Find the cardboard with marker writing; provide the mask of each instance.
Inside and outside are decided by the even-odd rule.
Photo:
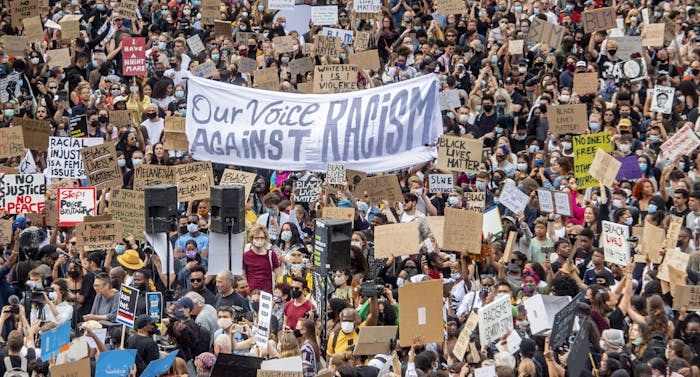
[[[366,194],[370,201],[370,204],[378,205],[384,200],[390,201],[391,205],[397,202],[403,201],[403,195],[398,180],[398,176],[394,174],[389,174],[385,175],[372,177],[365,177],[358,183],[353,191],[357,197],[362,198]]]
[[[570,104],[562,105],[548,105],[548,118],[551,132],[555,134],[560,135],[570,133],[578,134],[586,132],[588,129],[588,118],[585,104]]]
[[[531,42],[541,42],[555,48],[559,46],[564,35],[564,27],[550,23],[537,17],[532,19],[532,23],[528,32],[527,39]]]
[[[378,50],[368,50],[349,55],[349,63],[356,65],[361,70],[378,70],[381,66],[381,64],[378,53]]]
[[[586,33],[592,33],[597,31],[613,29],[617,27],[616,16],[616,12],[614,7],[606,7],[604,8],[600,8],[584,11],[581,15],[581,25]]]
[[[606,152],[601,149],[598,149],[590,166],[590,170],[589,171],[592,177],[596,179],[607,187],[612,187],[622,163]]]
[[[441,136],[438,143],[438,152],[437,167],[448,170],[460,172],[464,171],[474,173],[478,172],[481,159],[481,152],[483,148],[483,140],[479,139],[473,139],[450,136]]]
[[[443,341],[442,316],[442,307],[443,285],[442,280],[430,280],[417,283],[408,283],[399,288],[399,295],[401,302],[401,309],[399,313],[399,339],[413,339],[417,336],[423,336],[426,343],[439,342]]]
[[[673,308],[676,310],[680,310],[686,305],[688,311],[695,311],[700,310],[700,286],[696,285],[677,284],[674,291]]]

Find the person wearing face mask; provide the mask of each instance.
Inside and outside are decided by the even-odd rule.
[[[336,298],[340,298],[345,300],[352,305],[353,301],[353,296],[352,287],[350,284],[352,280],[352,276],[349,270],[339,270],[334,273],[333,281],[335,288],[333,292],[331,297]]]
[[[618,46],[617,40],[606,39],[606,32],[597,32],[591,37],[588,49],[588,51],[592,56],[600,68],[600,77],[607,77],[607,75],[614,75],[616,65],[624,60],[617,56]],[[599,53],[594,47],[597,43],[601,43],[601,49],[605,46],[605,49]]]
[[[291,286],[291,294],[292,300],[286,303],[284,307],[284,315],[283,326],[292,330],[296,329],[299,319],[304,318],[305,314],[316,309],[315,305],[309,300],[308,300],[304,294],[304,290],[306,287],[306,283],[304,279],[299,277],[294,277]]]
[[[347,351],[352,351],[357,343],[357,339],[359,334],[359,328],[366,326],[374,326],[377,324],[378,310],[378,301],[376,296],[370,298],[370,312],[366,320],[361,323],[359,313],[353,308],[346,308],[341,311],[338,316],[340,323],[340,328],[331,335],[329,337],[327,349],[327,355],[329,358],[336,354],[341,354]]]
[[[271,241],[276,243],[282,230],[281,224],[284,224],[290,222],[298,227],[297,219],[296,216],[291,216],[287,212],[279,210],[278,206],[282,200],[278,193],[269,193],[263,197],[262,201],[266,212],[259,216],[256,223],[265,227]],[[301,234],[301,232],[298,228],[299,233]]]
[[[148,145],[152,145],[157,142],[161,140],[162,135],[164,128],[164,124],[165,120],[159,116],[159,111],[158,107],[154,102],[147,107],[145,111],[145,115],[147,119],[140,124],[142,128],[142,133],[145,137],[146,142]]]
[[[246,245],[243,257],[243,275],[248,281],[250,290],[253,291],[257,289],[271,293],[273,290],[273,282],[277,281],[277,277],[282,275],[282,268],[276,252],[272,249],[269,236],[264,226],[258,223],[253,225],[249,231],[250,238],[253,243]]]
[[[187,232],[179,236],[174,247],[174,254],[178,259],[187,258],[186,249],[187,251],[187,243],[192,239],[196,244],[195,252],[200,251],[202,257],[207,258],[209,249],[209,236],[199,231],[199,217],[195,214],[189,216],[187,221],[186,230]]]
[[[134,323],[134,329],[137,331],[131,335],[127,340],[125,344],[125,349],[132,349],[136,350],[137,356],[135,360],[137,375],[141,374],[149,363],[160,358],[159,349],[157,343],[153,340],[153,335],[157,333],[157,328],[154,319],[147,314],[143,314],[135,318]]]
[[[190,288],[190,274],[193,268],[199,266],[207,267],[209,261],[198,253],[197,244],[194,239],[191,239],[186,242],[185,249],[186,257],[179,260],[181,268],[177,274],[177,280],[181,288]]]

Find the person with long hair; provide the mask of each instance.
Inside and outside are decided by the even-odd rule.
[[[301,351],[297,340],[293,332],[287,330],[282,332],[279,336],[279,350],[280,348],[279,358],[284,358],[297,356],[301,356]]]
[[[132,118],[136,123],[140,123],[146,108],[152,103],[151,98],[143,93],[143,84],[141,80],[134,78],[129,84],[128,94],[126,104],[126,108],[130,111]]]
[[[654,358],[663,356],[663,354],[654,347],[652,335],[648,325],[644,323],[633,323],[629,329],[629,340],[627,347],[635,356],[639,360],[645,363]]]
[[[315,377],[319,369],[321,352],[316,335],[316,323],[308,318],[298,319],[297,328],[301,334],[301,347],[300,351],[301,353],[304,377]]]
[[[640,211],[640,218],[643,219],[645,218],[648,212],[648,208],[650,201],[656,190],[653,183],[651,179],[647,178],[640,178],[634,186],[632,190],[632,197],[636,199],[637,203],[636,204]]]
[[[50,285],[54,292],[43,292],[45,297],[45,304],[48,306],[49,310],[53,316],[55,322],[60,326],[70,321],[73,317],[73,306],[65,300],[66,300],[68,293],[68,287],[67,282],[63,279],[57,279]]]
[[[162,142],[156,142],[153,146],[153,154],[150,155],[150,159],[149,163],[152,165],[171,165],[169,158],[168,151],[166,151]]]
[[[634,323],[643,323],[649,326],[652,336],[658,335],[666,339],[673,336],[674,326],[667,316],[665,310],[665,305],[663,300],[660,295],[655,294],[646,299],[646,317],[641,314],[632,306],[628,309],[627,313]]]

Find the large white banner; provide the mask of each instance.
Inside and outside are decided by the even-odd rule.
[[[438,102],[438,75],[429,75],[399,83],[351,93],[314,95],[265,91],[241,87],[215,81],[191,77],[188,84],[186,132],[194,158],[218,163],[284,170],[304,170],[325,171],[328,164],[344,164],[347,168],[372,173],[399,169],[432,159],[428,144],[435,143],[442,132],[442,122]]]

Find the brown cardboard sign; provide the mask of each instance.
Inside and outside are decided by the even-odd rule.
[[[221,177],[219,184],[223,186],[230,185],[243,185],[245,188],[245,192],[246,196],[250,194],[252,190],[253,185],[258,174],[248,172],[231,169],[226,168]]]
[[[82,148],[80,151],[83,161],[86,176],[90,185],[100,189],[109,187],[120,188],[123,184],[121,170],[118,165],[116,149],[114,143],[106,143],[94,146]]]
[[[364,355],[387,354],[391,353],[390,346],[392,340],[396,338],[397,334],[398,326],[369,326],[365,327],[361,326],[356,345],[353,351],[353,355]]]
[[[408,283],[399,288],[399,295],[401,302],[401,309],[399,312],[399,339],[413,339],[417,336],[423,336],[425,343],[439,342],[443,342],[442,311],[443,284],[441,279],[431,280],[416,283]]]
[[[11,243],[13,239],[12,228],[12,221],[10,220],[0,219],[0,245],[7,245]]]
[[[19,57],[24,56],[24,53],[27,46],[27,40],[25,36],[18,36],[4,35],[2,39],[4,51],[7,55]]]
[[[191,68],[190,70],[193,75],[198,77],[205,78],[210,78],[214,77],[218,75],[218,71],[215,64],[211,61],[207,61]]]
[[[119,221],[122,225],[122,237],[132,236],[136,239],[145,240],[144,232],[145,228],[144,215],[143,209],[144,207],[144,193],[140,191],[121,189],[111,191],[108,212],[113,215],[114,220]]]
[[[227,21],[215,20],[214,23],[214,31],[216,36],[223,36],[229,39],[232,35],[232,30],[233,30],[231,22]]]
[[[597,31],[613,29],[617,27],[616,12],[614,7],[606,7],[604,8],[600,8],[584,11],[581,16],[581,24],[586,34],[587,33],[592,33]]]
[[[348,55],[349,63],[356,65],[361,70],[376,70],[380,69],[381,65],[380,58],[379,60],[378,50],[368,50],[360,52]]]
[[[213,25],[215,20],[218,19],[221,13],[220,12],[219,6],[222,2],[219,0],[202,0],[201,2],[202,24],[207,25]]]
[[[673,302],[673,308],[677,310],[682,310],[683,306],[687,306],[687,311],[695,311],[700,310],[700,286],[696,285],[677,285],[675,291]]]
[[[139,165],[135,167],[133,182],[133,189],[139,191],[144,191],[146,187],[162,184],[176,184],[174,171],[171,166],[155,165]]]
[[[325,206],[322,210],[323,217],[328,218],[333,218],[345,220],[350,220],[354,227],[354,220],[355,210],[352,208],[345,208],[329,206]]]
[[[49,121],[24,118],[14,118],[13,121],[15,126],[21,126],[24,139],[24,144],[26,148],[46,151],[48,148],[48,143],[51,125]]]
[[[445,15],[462,14],[465,10],[465,2],[462,0],[443,0],[435,2],[436,8],[435,13],[441,15]]]
[[[668,249],[659,268],[657,276],[659,280],[671,282],[672,280],[672,274],[670,266],[676,270],[681,271],[685,274],[690,258],[690,254],[685,253],[678,251],[674,249]]]
[[[70,57],[69,48],[64,48],[60,49],[49,50],[46,52],[47,58],[47,61],[50,57],[50,59],[47,63],[51,67],[61,67],[65,68],[71,65]]]
[[[356,50],[367,50],[369,46],[370,36],[370,32],[362,31],[358,31],[355,36],[353,40],[353,44]]]
[[[53,183],[47,185],[46,193],[45,198],[45,205],[46,221],[47,225],[53,227],[57,226],[58,215],[57,188],[73,187],[75,182],[71,179],[61,179],[60,181]],[[143,211],[142,216],[143,218]]]
[[[514,55],[522,55],[524,50],[524,43],[525,41],[521,39],[517,40],[510,40],[508,43],[508,50],[509,54]]]
[[[574,86],[573,90],[579,95],[583,95],[598,92],[599,82],[598,77],[596,72],[584,73],[578,73],[574,74]]]
[[[391,258],[399,256],[409,255],[417,253],[420,248],[420,239],[418,227],[418,223],[416,221],[405,223],[388,224],[375,227],[374,234],[375,249],[374,247],[375,258]]]
[[[527,37],[530,42],[541,42],[555,48],[560,46],[564,34],[565,28],[540,19],[540,18],[534,16]]]
[[[438,153],[437,166],[440,168],[458,172],[462,171],[475,173],[479,171],[479,166],[481,162],[481,154],[483,147],[483,140],[479,139],[473,139],[451,136],[440,136],[438,144]]]
[[[59,22],[59,24],[61,27],[61,36],[63,40],[68,40],[80,37],[80,20],[82,19],[82,15],[69,14],[71,15],[64,15]]]
[[[654,23],[652,24],[646,24],[643,26],[642,37],[642,45],[645,47],[663,47],[664,43],[664,37],[665,23]]]
[[[674,215],[670,215],[670,219],[666,235],[666,241],[665,245],[672,247],[672,246],[677,244],[678,239],[681,228],[683,222],[683,218]]]
[[[139,0],[122,0],[121,5],[119,9],[120,16],[127,18],[137,18],[137,11]]]
[[[315,55],[320,56],[327,55],[333,57],[338,57],[340,53],[341,45],[341,38],[332,36],[316,35],[314,38],[314,49]]]
[[[58,365],[54,365],[50,366],[50,373],[52,377],[91,377],[91,364],[89,358],[85,358],[74,362]]]
[[[109,119],[111,123],[118,127],[127,126],[131,126],[131,119],[129,110],[109,110]],[[166,128],[167,126],[167,120],[166,122]]]
[[[511,260],[513,251],[517,237],[517,231],[513,231],[509,233],[506,244],[501,261],[508,262]]]
[[[275,53],[279,54],[283,53],[294,52],[294,42],[295,38],[292,36],[281,36],[279,37],[274,37],[272,41],[274,46]]]
[[[622,164],[620,161],[601,149],[597,149],[593,162],[591,163],[589,171],[592,177],[596,179],[607,187],[612,187],[618,172]]]
[[[108,221],[104,222],[84,222],[76,226],[78,244],[82,246],[87,251],[111,249],[117,243],[122,239],[123,232],[122,223],[118,221]]]
[[[211,161],[203,161],[179,165],[171,166],[174,170],[177,184],[178,200],[180,202],[205,199],[210,199],[210,189],[214,182],[214,177]]]
[[[171,116],[165,118],[165,123],[163,139],[163,147],[168,150],[185,151],[189,151],[189,144],[185,130],[185,117],[177,117]]]
[[[288,66],[288,70],[292,75],[303,74],[307,72],[311,72],[314,71],[314,60],[310,57],[304,57],[298,58],[290,61]]]
[[[444,241],[444,228],[445,216],[426,216],[425,219],[428,224],[430,231],[433,235],[440,248],[442,248]]]
[[[661,250],[665,237],[665,233],[664,229],[653,225],[648,222],[645,222],[641,242],[643,250],[648,256],[653,263],[661,263],[662,258],[659,252]]]
[[[14,0],[9,2],[11,21],[13,27],[20,27],[22,24],[22,20],[26,19],[31,17],[40,16],[40,10],[41,0]]]
[[[461,251],[467,249],[470,253],[477,254],[481,254],[483,214],[471,211],[462,210],[453,208],[445,208],[444,240],[443,249],[455,251]],[[464,225],[469,223],[469,227]]]
[[[548,105],[548,118],[551,132],[555,134],[560,135],[569,133],[578,134],[586,132],[588,128],[588,118],[585,104],[569,104],[565,105]]]
[[[254,74],[257,68],[257,63],[255,59],[253,59],[245,57],[241,57],[240,60],[239,64],[238,69],[241,73]]]
[[[356,196],[362,198],[366,194],[372,205],[373,204],[378,204],[385,200],[389,201],[392,204],[403,200],[403,195],[399,184],[397,175],[393,174],[363,178],[356,186],[354,192]]]
[[[357,82],[358,80],[358,67],[354,65],[340,64],[334,65],[314,66],[314,93],[341,93],[350,92],[358,90]]]
[[[485,209],[485,200],[486,196],[485,192],[465,192],[464,196],[466,200],[466,205],[464,208],[465,210],[480,213],[484,213]]]
[[[24,143],[23,131],[21,127],[10,127],[8,128],[0,128],[0,138],[3,142],[0,143],[0,159],[22,156],[26,154]]]

